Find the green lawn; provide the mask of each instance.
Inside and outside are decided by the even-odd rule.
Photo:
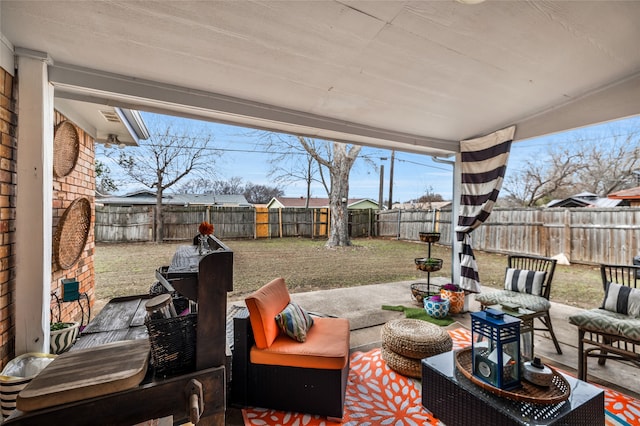
[[[354,239],[352,247],[329,249],[324,247],[325,241],[299,238],[248,240],[225,240],[225,244],[234,251],[234,289],[230,297],[242,297],[274,278],[281,276],[285,278],[291,291],[297,292],[409,280],[426,280],[427,273],[415,269],[414,258],[427,256],[427,245],[419,242],[399,241],[391,239]],[[145,243],[127,244],[97,244],[95,259],[97,299],[106,300],[117,296],[147,293],[154,280],[155,268],[169,264],[177,247],[188,242],[166,244]],[[586,308],[598,306],[603,298],[599,270],[596,266],[572,265],[557,267],[552,289],[552,301]],[[476,256],[483,285],[494,287],[502,287],[506,262],[506,255],[477,252]],[[451,251],[448,247],[433,244],[431,256],[444,259],[444,268],[431,276],[450,277]]]

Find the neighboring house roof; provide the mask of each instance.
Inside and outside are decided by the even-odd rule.
[[[594,200],[598,198],[597,194],[589,192],[584,192],[577,194],[573,195],[574,198],[586,199],[586,200],[590,199],[594,199]]]
[[[615,192],[608,195],[608,198],[613,199],[636,200],[640,200],[640,187],[631,188]]]
[[[226,205],[249,206],[251,205],[246,199],[244,195],[239,194],[225,195],[197,194],[171,194],[170,196],[173,203],[176,204],[208,205]]]
[[[163,197],[163,205],[206,205],[250,207],[251,205],[243,195],[223,195],[201,194],[168,194]],[[127,194],[123,196],[108,196],[96,199],[97,202],[107,205],[155,205],[156,201],[155,193],[145,190],[141,190]]]
[[[563,199],[558,199],[547,203],[545,207],[551,208],[566,207],[600,207],[598,208],[615,207],[620,206],[623,200],[614,200],[610,198],[605,198],[597,197],[597,195],[590,193],[582,193]]]
[[[274,197],[267,205],[268,208],[306,208],[306,197]],[[348,201],[348,208],[378,208],[378,203],[370,199],[365,198],[361,199],[351,198]],[[315,198],[309,198],[308,208],[329,208],[329,198]]]

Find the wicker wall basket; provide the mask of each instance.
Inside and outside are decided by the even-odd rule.
[[[55,177],[62,177],[66,176],[72,172],[77,162],[79,154],[79,136],[75,126],[70,121],[63,121],[56,126],[54,133],[53,170]]]
[[[53,249],[56,262],[62,269],[70,269],[78,260],[83,251],[88,238],[91,223],[91,206],[90,202],[86,197],[75,199],[65,211],[57,227],[56,233],[54,237],[54,245]]]

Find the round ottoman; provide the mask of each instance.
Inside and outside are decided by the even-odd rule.
[[[381,329],[382,344],[381,353],[383,359],[391,369],[403,375],[416,378],[421,378],[421,359],[452,350],[452,340],[449,334],[439,326],[417,319],[398,319],[387,322]]]

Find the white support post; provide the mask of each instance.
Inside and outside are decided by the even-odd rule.
[[[17,65],[19,99],[18,104],[19,130],[18,134],[17,179],[19,186],[16,205],[16,234],[15,345],[15,354],[19,355],[28,352],[49,352],[51,268],[52,258],[52,185],[53,163],[53,89],[48,80],[47,64],[50,60],[46,54],[39,55],[35,52],[18,52]]]
[[[460,260],[459,255],[461,248],[461,243],[457,241],[457,237],[456,228],[458,221],[460,210],[461,178],[461,156],[458,152],[455,157],[455,162],[453,166],[453,184],[452,201],[451,230],[452,252],[452,282],[459,284],[460,282]]]
[[[460,210],[461,178],[461,154],[457,153],[455,157],[455,162],[453,168],[453,182],[451,226],[452,256],[452,282],[460,285],[460,259],[459,255],[461,248],[461,243],[457,239],[456,226],[457,226]],[[470,298],[470,294],[466,293],[463,312],[469,311]]]

